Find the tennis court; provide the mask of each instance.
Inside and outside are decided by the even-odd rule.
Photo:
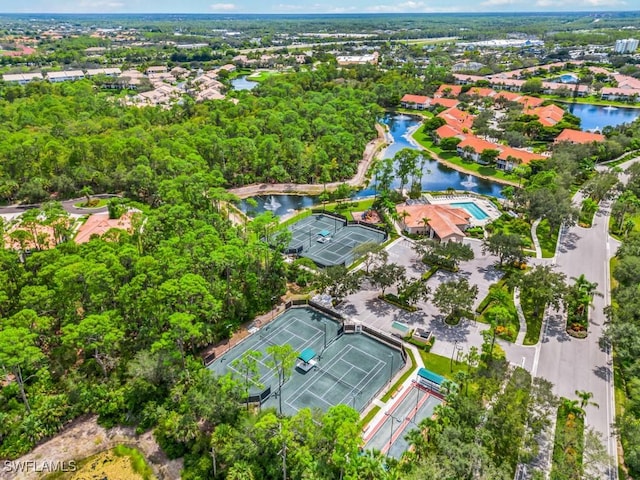
[[[283,413],[291,415],[303,408],[318,408],[324,411],[333,405],[346,404],[359,411],[363,410],[378,393],[404,365],[400,351],[363,334],[345,334],[329,345],[319,360],[317,366],[307,373],[295,370],[291,378],[283,387]],[[278,403],[277,397],[273,395],[263,405],[276,407]]]
[[[298,221],[290,227],[293,236],[288,251],[310,259],[322,267],[341,265],[347,266],[354,262],[355,258],[353,251],[355,247],[367,242],[382,243],[387,239],[386,233],[367,226],[355,224],[350,225],[340,218],[325,214],[315,214]]]
[[[317,353],[315,366],[307,372],[295,368],[290,378],[282,387],[282,409],[285,414],[293,414],[304,407],[325,409],[338,404],[348,404],[360,412],[404,365],[401,352],[364,334],[340,334],[342,325],[330,317],[310,307],[291,308],[259,331],[254,333],[213,362],[209,368],[220,376],[230,372],[239,379],[244,378],[235,362],[251,351],[261,351],[263,356],[258,360],[259,370],[256,380],[257,385],[250,389],[250,395],[259,395],[271,388],[270,396],[263,402],[263,407],[278,407],[279,401],[277,396],[278,382],[268,364],[267,346],[274,344],[289,344],[299,353],[310,347]]]
[[[432,416],[436,406],[442,403],[441,399],[431,393],[426,389],[414,383],[412,387],[408,388],[392,408],[377,425],[372,426],[371,430],[365,438],[366,442],[365,448],[378,450],[391,457],[398,459],[408,450],[409,444],[405,438],[406,434],[411,430],[417,428],[421,421]]]

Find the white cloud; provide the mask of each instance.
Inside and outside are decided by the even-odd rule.
[[[598,7],[603,7],[622,6],[627,5],[627,2],[622,0],[586,0],[585,3],[591,6]]]
[[[237,7],[235,4],[231,3],[216,3],[209,6],[210,10],[217,11],[232,11],[236,9]]]
[[[417,1],[408,0],[408,1],[401,3],[393,5],[379,4],[381,5],[375,5],[368,8],[367,11],[379,13],[383,13],[388,12],[392,13],[397,12],[423,11],[426,6],[424,2],[420,1],[416,2]]]
[[[539,7],[548,7],[552,6],[556,3],[555,0],[538,0],[535,5]]]

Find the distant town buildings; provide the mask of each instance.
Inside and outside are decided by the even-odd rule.
[[[373,52],[375,53],[362,55],[352,56],[337,56],[336,59],[339,65],[359,65],[370,64],[374,65],[378,63],[378,59],[379,55],[378,52]]]
[[[623,39],[617,40],[615,44],[614,51],[621,54],[628,53],[634,53],[638,49],[639,41],[638,39],[627,38],[629,39]]]

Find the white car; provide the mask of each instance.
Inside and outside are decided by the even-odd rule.
[[[324,237],[320,236],[317,238],[317,242],[325,244],[323,243],[325,243],[329,242],[331,239],[332,238],[328,236]]]

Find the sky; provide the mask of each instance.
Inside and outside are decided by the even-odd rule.
[[[155,0],[24,0],[13,2],[9,0],[0,0],[0,12],[5,13],[215,13],[220,14],[231,13],[354,13],[479,12],[522,12],[605,11],[638,10],[638,0],[350,0],[346,2],[342,0]]]

